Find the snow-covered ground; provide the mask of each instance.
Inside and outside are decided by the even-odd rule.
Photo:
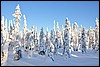
[[[99,50],[96,54],[95,51],[89,49],[88,48],[87,53],[82,54],[82,53],[83,52],[79,51],[72,52],[71,57],[69,58],[67,57],[66,59],[66,56],[62,56],[61,53],[57,53],[59,54],[54,56],[54,61],[53,61],[48,57],[44,55],[44,56],[37,54],[36,52],[34,53],[33,54],[32,58],[29,58],[27,53],[23,52],[23,56],[20,60],[16,61],[13,60],[13,56],[12,51],[9,52],[8,59],[6,63],[5,62],[4,66],[99,66]]]

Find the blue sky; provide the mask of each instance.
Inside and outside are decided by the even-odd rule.
[[[52,28],[53,29],[54,20],[57,21],[58,21],[60,29],[61,31],[61,25],[64,25],[65,24],[65,20],[67,16],[68,17],[70,21],[71,26],[73,24],[71,23],[78,22],[76,23],[80,26],[82,23],[82,26],[88,29],[90,28],[90,26],[94,27],[95,25],[95,21],[96,17],[99,18],[99,1],[1,1],[1,16],[5,16],[5,18],[9,19],[7,20],[12,20],[14,17],[12,15],[14,12],[17,5],[18,3],[20,6],[20,7],[22,15],[23,15],[25,14],[27,19],[28,29],[32,29],[31,28],[33,24],[36,28],[36,25],[38,29],[36,30],[40,31],[40,29],[42,26],[45,32],[47,26],[48,28],[49,32]],[[23,16],[21,18],[20,26],[20,30],[22,30],[23,26]]]

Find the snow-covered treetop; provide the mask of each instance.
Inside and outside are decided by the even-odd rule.
[[[74,22],[73,28],[76,29],[78,28],[78,26],[76,22]]]
[[[20,10],[20,8],[19,3],[16,7],[16,11],[17,9]]]
[[[82,29],[82,25],[81,24],[79,30],[81,33]]]
[[[32,27],[32,32],[34,32],[34,24]]]
[[[44,35],[43,28],[42,26],[40,33],[40,39],[43,38]]]
[[[1,24],[5,25],[4,24],[4,16],[2,16]]]
[[[23,15],[24,21],[24,28],[26,29],[27,28],[26,17],[27,16]]]
[[[7,30],[7,18],[5,21],[5,27]]]
[[[54,21],[54,32],[55,30],[55,19]]]
[[[66,17],[66,21],[68,21],[68,17]]]
[[[26,17],[27,16],[23,15],[24,21],[26,24]]]
[[[13,27],[12,20],[10,20],[10,28],[12,31]]]
[[[46,30],[48,33],[48,26]]]
[[[85,28],[83,28],[82,33],[82,37],[85,36]]]
[[[69,22],[68,18],[66,18],[66,25],[64,25],[70,27],[70,20]]]
[[[27,16],[23,15],[23,18],[26,19],[26,17]]]
[[[19,18],[23,15],[21,13],[19,3],[16,7],[16,10],[14,14],[11,14],[17,19],[21,19]]]
[[[99,27],[99,21],[96,17],[96,26]]]
[[[1,30],[4,30],[4,16],[2,16],[1,23]]]
[[[80,28],[82,28],[82,25],[80,25]]]

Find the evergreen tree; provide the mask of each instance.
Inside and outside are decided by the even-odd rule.
[[[83,27],[82,34],[81,41],[82,49],[82,53],[86,53],[86,38],[85,33],[85,29]]]
[[[89,48],[93,48],[94,42],[94,32],[93,27],[92,29],[90,25],[89,36]]]
[[[49,34],[48,29],[47,27],[45,38],[46,38],[45,44],[46,48],[49,46],[49,40],[50,42],[49,38]]]
[[[76,22],[75,22],[73,26],[73,32],[72,30],[73,36],[73,47],[74,51],[77,51],[78,49],[78,29],[77,31],[78,26]]]
[[[99,21],[96,17],[96,21],[95,30],[95,50],[98,51],[99,49]]]
[[[65,25],[64,36],[64,40],[63,38],[64,42],[63,40],[64,44],[63,42],[64,47],[63,54],[67,53],[68,57],[70,57],[69,46],[69,41],[70,43],[69,36],[69,28],[67,24]]]
[[[41,54],[41,51],[45,52],[45,48],[44,39],[44,35],[43,28],[42,26],[40,33],[39,39],[40,43],[39,50]]]
[[[78,48],[81,49],[81,43],[82,31],[82,24],[79,29],[78,36]]]

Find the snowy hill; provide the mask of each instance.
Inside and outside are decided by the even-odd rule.
[[[92,50],[88,49],[87,51],[88,52],[84,54],[83,55],[81,51],[72,52],[71,57],[72,58],[66,58],[66,56],[62,56],[59,52],[59,54],[54,56],[54,61],[53,61],[48,57],[44,55],[44,56],[37,54],[36,52],[34,53],[33,54],[32,58],[28,58],[28,55],[24,52],[23,51],[23,56],[20,60],[16,61],[13,60],[13,56],[12,52],[9,52],[8,59],[5,65],[3,66],[99,66],[99,52],[96,53]]]

